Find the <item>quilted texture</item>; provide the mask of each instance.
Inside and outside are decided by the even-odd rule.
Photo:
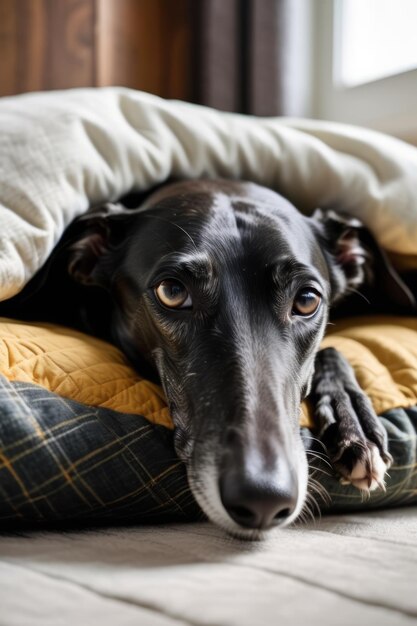
[[[0,324],[0,371],[8,380],[35,383],[64,397],[93,406],[114,409],[121,412],[142,415],[151,422],[171,428],[172,424],[161,388],[154,384],[139,377],[127,363],[125,358],[117,348],[100,340],[66,328],[47,324],[33,324],[3,320]]]
[[[81,403],[144,416],[151,422],[168,427],[172,425],[161,387],[143,379],[130,367],[122,353],[112,345],[69,329],[47,324],[34,324],[4,320],[0,324],[0,372],[9,380],[35,383],[53,392]],[[376,317],[356,319],[337,323],[323,342],[323,347],[333,346],[341,351],[353,365],[359,383],[369,396],[378,415],[397,407],[408,408],[417,404],[417,318]],[[308,407],[304,404],[301,419],[301,426],[313,426],[313,417]]]
[[[370,398],[377,414],[381,414],[391,409],[400,407],[404,408],[414,406],[417,401],[417,319],[396,317],[381,316],[372,318],[360,317],[338,322],[335,326],[330,326],[328,336],[323,340],[322,347],[333,346],[342,352],[353,366],[359,383]]]

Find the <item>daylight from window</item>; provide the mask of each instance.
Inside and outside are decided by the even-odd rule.
[[[335,52],[334,81],[347,87],[351,87],[417,68],[417,0],[336,0],[335,9],[335,37],[334,44]]]

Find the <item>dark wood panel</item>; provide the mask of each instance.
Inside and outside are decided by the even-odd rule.
[[[9,95],[16,93],[17,69],[17,55],[16,34],[17,30],[16,19],[16,13],[14,9],[14,0],[0,0],[0,95]]]
[[[0,95],[7,95],[29,91],[94,85],[96,76],[95,41],[95,0],[0,0]]]
[[[95,0],[47,0],[47,17],[49,32],[47,39],[48,44],[47,51],[47,64],[48,72],[46,76],[47,82],[55,88],[64,88],[70,86],[91,86],[95,84]]]
[[[145,90],[167,98],[192,99],[193,91],[192,77],[194,60],[192,52],[193,40],[192,20],[193,16],[193,0],[116,0],[97,0],[98,49],[97,84],[102,85],[120,85]]]
[[[195,8],[194,0],[0,0],[0,95],[9,95],[28,91],[90,86],[122,85],[151,92],[167,98],[193,99],[194,42],[193,19]]]

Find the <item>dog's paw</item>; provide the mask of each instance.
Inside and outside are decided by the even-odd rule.
[[[366,495],[377,489],[385,490],[385,480],[388,470],[392,463],[392,457],[388,450],[388,443],[386,430],[375,413],[370,401],[357,382],[352,368],[342,355],[333,349],[319,351],[316,361],[316,367],[313,383],[312,398],[315,409],[315,414],[320,426],[320,439],[326,447],[331,463],[339,475],[341,484],[351,484]]]
[[[340,449],[336,457],[332,459],[332,464],[341,476],[340,480],[341,484],[348,485],[350,484],[366,494],[377,489],[385,490],[385,477],[388,470],[392,463],[392,459],[390,455],[385,454],[383,459],[380,451],[376,445],[369,441],[361,442],[346,441],[344,442],[339,442]]]

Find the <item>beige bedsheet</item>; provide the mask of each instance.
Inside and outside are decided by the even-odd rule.
[[[170,178],[224,177],[251,180],[278,190],[308,214],[318,206],[347,211],[362,220],[373,232],[383,247],[395,254],[417,257],[417,149],[390,137],[361,128],[321,121],[280,118],[261,118],[225,113],[187,103],[167,101],[145,93],[122,88],[102,88],[46,92],[0,99],[0,300],[10,297],[19,291],[45,261],[68,223],[92,205],[121,197],[132,189],[145,190]]]
[[[324,518],[312,525],[272,532],[265,541],[252,543],[233,540],[212,525],[202,524],[98,530],[86,532],[44,533],[0,537],[0,626],[57,626],[70,624],[77,626],[164,626],[183,625],[284,626],[393,625],[417,624],[417,508],[404,508],[390,511]]]

